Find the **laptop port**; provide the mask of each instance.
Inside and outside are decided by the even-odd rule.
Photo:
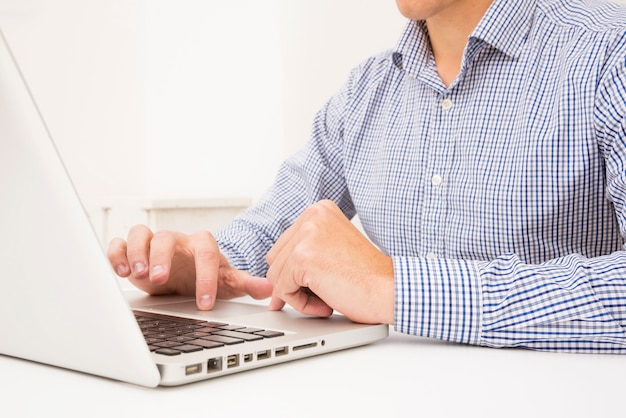
[[[207,373],[217,372],[222,370],[222,359],[221,357],[218,357],[214,358],[210,358],[207,363]]]
[[[202,364],[198,363],[199,364],[195,364],[186,366],[185,371],[185,373],[187,376],[195,374],[200,373],[202,369]]]
[[[261,360],[270,358],[271,356],[271,350],[267,349],[269,350],[265,350],[257,352],[256,356],[257,360]]]
[[[317,347],[317,342],[312,342],[314,343],[305,344],[293,347],[293,351],[297,351],[312,348]]]
[[[287,346],[283,346],[285,347],[279,347],[275,348],[275,356],[282,356],[288,354],[288,350],[289,350]]]
[[[239,366],[239,355],[229,355],[227,358],[227,368],[231,368]]]
[[[250,362],[253,360],[253,354],[251,353],[247,353],[249,354],[244,354],[243,359],[243,360],[245,363]]]

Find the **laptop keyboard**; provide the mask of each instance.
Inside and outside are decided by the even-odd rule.
[[[133,312],[151,352],[171,356],[229,345],[283,336],[284,332],[235,325],[219,322],[213,322],[138,311]]]

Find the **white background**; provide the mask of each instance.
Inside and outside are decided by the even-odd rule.
[[[95,222],[99,221],[100,207],[118,205],[130,210],[145,203],[146,198],[247,198],[254,202],[270,184],[281,161],[307,141],[313,115],[343,82],[351,68],[370,55],[394,46],[405,23],[392,0],[251,0],[229,1],[191,0],[0,0],[0,24],[34,93],[86,207]],[[136,218],[124,219],[129,225]]]

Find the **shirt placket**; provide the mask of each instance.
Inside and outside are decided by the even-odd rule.
[[[429,258],[440,258],[446,256],[446,249],[444,235],[449,218],[447,196],[452,181],[451,176],[452,171],[450,166],[454,151],[454,142],[453,121],[455,106],[455,96],[449,91],[433,94],[431,106],[431,120],[426,138],[429,142],[427,163],[423,173],[425,186],[421,232],[422,240],[422,256]]]

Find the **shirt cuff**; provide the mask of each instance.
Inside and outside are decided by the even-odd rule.
[[[268,266],[265,260],[265,255],[271,247],[272,243],[265,239],[261,236],[256,234],[253,228],[248,227],[245,223],[235,220],[225,227],[217,231],[214,235],[221,252],[227,259],[230,265],[236,269],[246,271],[255,276],[264,277],[266,274]]]
[[[482,309],[482,298],[480,278],[476,265],[470,261],[393,256],[395,280],[395,329],[399,332],[467,344],[479,344],[481,339]]]

